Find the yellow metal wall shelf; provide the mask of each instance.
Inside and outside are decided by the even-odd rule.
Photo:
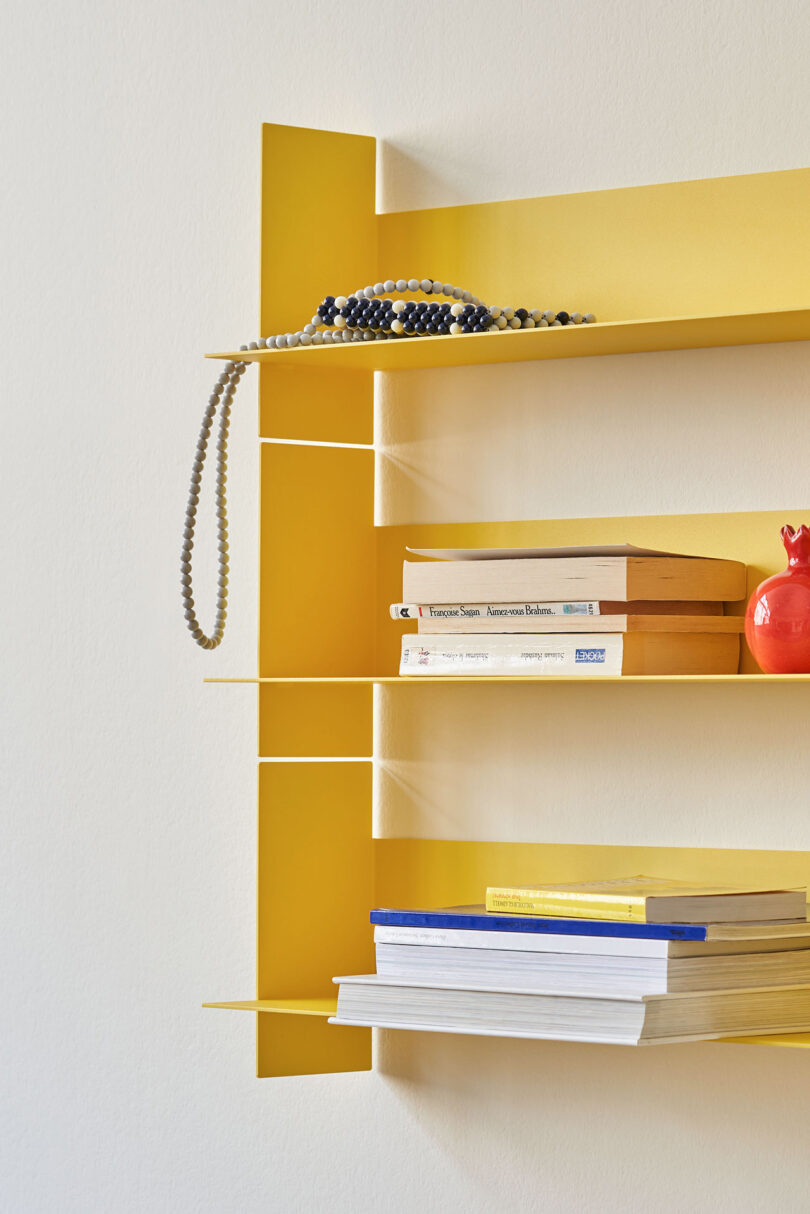
[[[805,686],[808,676],[760,676],[746,653],[739,675],[556,679],[398,678],[399,627],[387,618],[387,604],[399,600],[404,547],[545,546],[621,542],[740,559],[749,566],[749,590],[784,563],[777,532],[790,512],[553,520],[396,527],[374,527],[374,372],[810,339],[810,239],[805,220],[810,200],[810,170],[386,214],[375,213],[375,140],[365,137],[279,126],[264,127],[260,334],[297,330],[327,293],[350,293],[362,284],[434,270],[489,301],[592,310],[602,323],[585,327],[220,355],[259,362],[260,434],[262,442],[259,653],[258,678],[209,681],[258,685],[260,759],[259,788],[257,999],[208,1005],[257,1012],[257,1071],[262,1076],[362,1070],[371,1066],[371,1030],[327,1024],[335,1005],[334,974],[371,971],[375,962],[367,912],[374,905],[444,905],[480,901],[484,885],[529,880],[541,871],[552,881],[641,872],[731,883],[755,879],[810,885],[810,852],[519,844],[372,837],[372,778],[374,753],[373,686],[547,682],[551,696],[560,682],[649,684],[716,684]],[[351,221],[337,235],[323,219],[323,198],[338,198]],[[749,1039],[758,1044],[807,1046],[810,1034]],[[401,713],[422,702],[408,693],[396,700]],[[351,609],[324,610],[328,596]]]
[[[771,675],[751,674],[657,675],[588,676],[441,676],[421,677],[396,676],[312,677],[301,678],[281,677],[238,677],[206,678],[204,682],[215,684],[328,684],[397,685],[422,686],[440,683],[465,684],[521,683],[536,684],[578,683],[591,684],[618,683],[622,684],[643,683],[719,683],[732,684],[810,683],[810,674]]]
[[[218,353],[206,357],[298,368],[385,371],[495,364],[539,360],[809,340],[810,336],[810,309],[798,309],[761,313],[674,317],[629,321],[619,321],[545,329],[505,331],[497,333],[404,338],[347,345]]]

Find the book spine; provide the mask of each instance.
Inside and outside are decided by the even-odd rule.
[[[428,604],[410,604],[398,603],[390,605],[390,614],[393,619],[415,619],[419,620],[446,619],[468,620],[474,619],[527,618],[553,616],[600,616],[600,605],[598,601],[581,602],[538,602],[522,604],[452,604],[448,605]]]
[[[560,896],[547,891],[506,887],[489,887],[486,892],[486,908],[488,912],[531,914],[546,917],[579,918],[641,923],[646,923],[646,898],[625,895],[619,898],[589,894],[570,893]]]
[[[402,638],[401,675],[427,676],[435,675],[568,676],[616,676],[622,673],[623,639],[622,634],[588,634],[586,638],[569,635],[541,634],[455,634],[436,636],[408,634]]]

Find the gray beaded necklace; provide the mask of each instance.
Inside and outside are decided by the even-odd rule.
[[[595,322],[595,315],[484,305],[470,292],[436,280],[401,279],[383,281],[360,289],[351,296],[326,297],[308,324],[296,332],[273,335],[240,347],[240,351],[377,340],[399,340],[415,336],[451,335],[544,327],[559,327]],[[228,598],[227,445],[231,406],[240,379],[248,365],[244,361],[227,362],[212,391],[203,418],[193,464],[186,510],[181,557],[181,594],[187,626],[194,640],[204,649],[217,649],[224,635]],[[214,629],[208,637],[200,627],[194,606],[191,557],[204,463],[215,413],[220,406],[215,488],[218,548],[218,583]],[[417,292],[453,300],[453,304],[382,298],[393,293]]]

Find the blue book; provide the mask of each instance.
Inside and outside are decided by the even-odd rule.
[[[709,927],[703,924],[655,924],[612,921],[495,914],[486,911],[482,904],[429,910],[413,910],[380,908],[370,911],[370,923],[381,926],[435,928],[448,929],[630,938],[653,940],[679,940],[706,941],[709,936]]]

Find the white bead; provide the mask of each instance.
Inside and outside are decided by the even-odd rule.
[[[374,287],[371,285],[365,287],[362,293],[365,297],[365,298],[370,299],[374,297],[375,291]]]
[[[530,316],[536,323],[541,319],[542,313],[539,309],[532,309],[530,312]]]
[[[534,319],[530,316],[529,316],[523,321],[522,326],[524,328],[535,328],[535,323]]]
[[[542,314],[546,320],[550,324],[555,320],[556,314],[553,310],[547,310]]]
[[[347,322],[346,318],[339,314],[334,318],[334,322],[333,322],[337,329],[342,329],[346,328]]]
[[[470,301],[473,305],[477,306],[479,305],[481,301],[478,297],[473,296]]]
[[[399,334],[404,331],[404,327],[403,322],[396,318],[391,324],[391,329],[393,333]]]
[[[323,344],[331,344],[333,339],[333,335],[331,330],[327,330],[322,333],[322,340]]]
[[[545,317],[541,317],[537,322],[537,327],[548,327],[548,322]]]
[[[563,327],[560,321],[555,319],[556,320],[552,321],[549,327]]]
[[[453,295],[454,288],[450,283],[446,283],[442,285],[441,292],[443,295],[448,297]]]
[[[570,314],[570,320],[575,324],[581,324],[583,319],[581,313],[575,312]]]
[[[455,299],[462,299],[464,294],[463,289],[459,287],[455,287],[453,291],[453,295]]]
[[[312,336],[304,331],[300,336],[300,344],[303,346],[309,346],[312,341]]]
[[[385,287],[383,282],[378,282],[374,284],[374,292],[376,296],[380,296],[385,292]]]
[[[401,300],[396,300],[392,306],[392,310],[396,313],[400,313],[405,309],[406,305],[405,301]]]
[[[307,334],[312,335],[317,331],[314,324],[311,323],[304,326],[303,332]]]
[[[506,328],[508,324],[508,321],[503,313],[496,319],[496,324],[499,330],[502,330]]]
[[[293,348],[299,344],[300,337],[298,333],[290,333],[287,337],[287,345],[289,348]]]
[[[495,320],[501,315],[501,309],[498,305],[494,305],[489,308],[489,313]]]
[[[462,327],[458,322],[453,322],[450,326],[450,333],[454,335],[462,333]]]
[[[320,332],[315,332],[312,336],[312,345],[319,345],[323,343],[324,335]]]
[[[396,284],[394,280],[389,279],[384,282],[383,286],[385,293],[389,293],[393,292],[396,288]]]
[[[317,313],[312,317],[311,322],[314,326],[318,326],[324,323],[321,317]]]
[[[510,329],[521,329],[521,323],[520,318],[513,316],[508,322]]]
[[[435,280],[431,285],[433,294],[439,295],[443,294],[443,284]]]
[[[463,302],[468,303],[472,302],[472,296],[471,292],[467,291],[463,291],[461,298]]]
[[[275,339],[275,344],[276,348],[286,348],[287,346],[286,335],[278,335]]]
[[[407,281],[407,289],[411,291],[417,291],[420,286],[419,280],[413,278]]]
[[[508,306],[502,309],[503,316],[508,320],[506,321],[511,321],[515,314],[514,308]]]
[[[584,323],[596,323],[596,317],[593,313],[589,313],[585,314],[583,318]]]
[[[403,292],[407,290],[408,286],[408,282],[404,279],[400,279],[396,281],[395,288],[398,292]]]
[[[458,316],[462,314],[464,310],[464,306],[460,303],[456,303],[452,305],[451,304],[450,313],[453,316]]]

